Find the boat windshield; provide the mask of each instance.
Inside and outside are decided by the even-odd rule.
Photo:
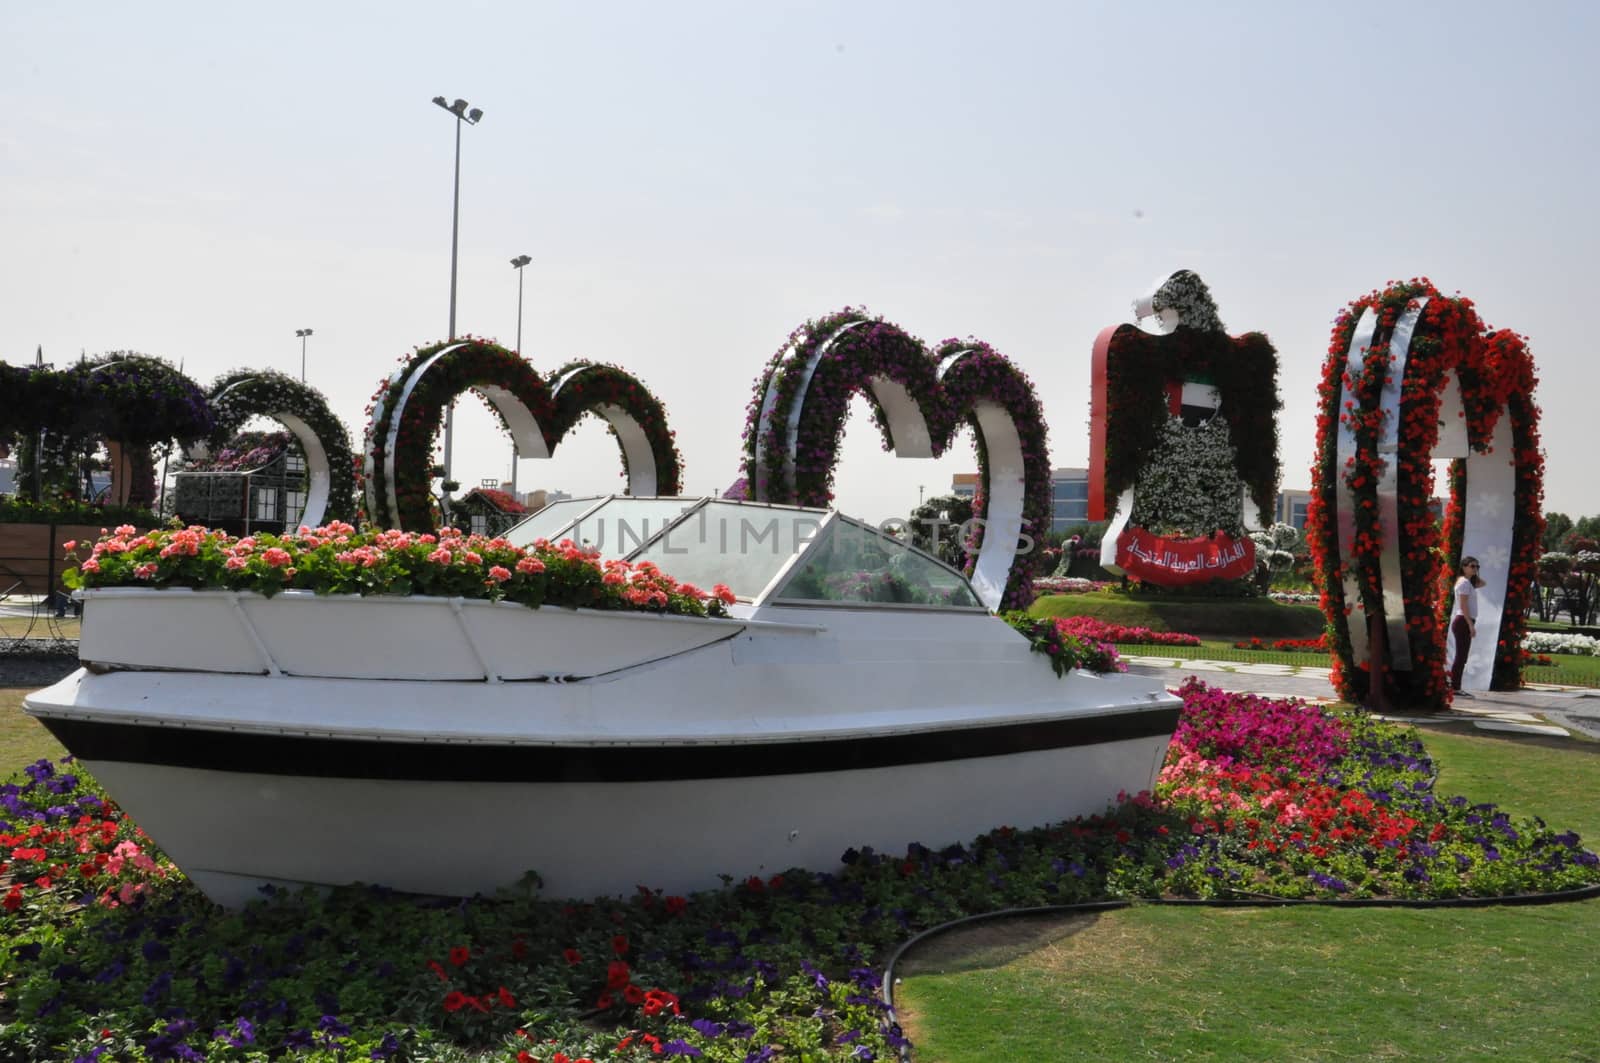
[[[621,558],[636,550],[698,500],[694,498],[615,496],[598,508],[582,515],[575,525],[562,535],[581,545],[596,549],[604,559]]]
[[[528,548],[537,538],[558,541],[557,534],[570,527],[574,521],[587,511],[596,507],[602,500],[598,496],[578,499],[565,499],[550,503],[507,531],[503,537],[519,548]]]
[[[740,598],[756,600],[793,557],[815,538],[827,516],[826,511],[712,500],[687,512],[629,559],[636,563],[649,560],[674,579],[708,590],[720,583],[726,585]]]
[[[775,602],[786,604],[860,605],[864,603],[944,608],[984,608],[964,577],[948,566],[877,529],[843,516],[831,524],[822,538],[808,550],[773,597]]]

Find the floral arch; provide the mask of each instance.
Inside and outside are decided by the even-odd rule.
[[[555,374],[555,409],[552,447],[568,433],[589,412],[603,419],[618,442],[630,494],[642,496],[677,495],[681,489],[681,462],[663,404],[633,376],[617,366],[576,361],[559,368]]]
[[[1336,687],[1344,697],[1382,705],[1390,696],[1412,705],[1447,705],[1449,585],[1464,553],[1482,560],[1479,626],[1465,665],[1463,689],[1510,689],[1520,685],[1520,649],[1542,527],[1542,471],[1533,361],[1522,338],[1508,331],[1488,333],[1469,299],[1443,296],[1427,279],[1414,279],[1356,299],[1336,322],[1319,390],[1320,408],[1308,532],[1329,625]],[[1431,512],[1434,458],[1451,458],[1451,493],[1442,532]]]
[[[345,425],[333,413],[320,391],[278,371],[240,369],[223,375],[212,384],[208,397],[216,424],[207,442],[188,449],[191,455],[202,458],[209,447],[219,447],[233,437],[251,417],[262,416],[279,422],[291,433],[301,448],[307,463],[308,486],[307,501],[300,522],[313,528],[330,520],[351,521],[355,516],[356,464]]]
[[[366,518],[381,526],[412,530],[430,530],[435,524],[429,487],[432,446],[448,402],[470,389],[484,397],[510,434],[522,458],[548,458],[561,439],[586,412],[604,418],[619,439],[632,493],[676,493],[682,468],[663,407],[638,381],[619,368],[576,362],[560,370],[553,388],[518,354],[491,342],[469,338],[419,349],[403,359],[374,395],[364,441],[361,486]]]
[[[156,500],[155,484],[156,470],[150,448],[175,440],[188,445],[210,434],[214,420],[204,391],[179,369],[160,358],[128,352],[114,352],[81,363],[63,372],[76,378],[83,426],[106,439],[111,459],[113,503],[152,506]]]
[[[900,457],[939,457],[965,425],[974,428],[980,465],[980,495],[974,509],[996,533],[974,538],[968,573],[989,608],[1019,608],[1031,601],[1032,551],[1018,551],[1018,537],[1049,528],[1050,476],[1046,427],[1031,381],[998,352],[982,342],[946,340],[934,353],[896,326],[852,307],[802,325],[773,357],[757,381],[744,432],[746,477],[756,500],[812,506],[827,506],[850,400],[859,393],[867,398],[886,448]]]

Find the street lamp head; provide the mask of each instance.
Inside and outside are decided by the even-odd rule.
[[[432,102],[437,105],[448,110],[448,105],[443,95],[432,98]]]
[[[531,263],[531,257],[527,255],[521,255],[510,260],[510,264],[515,268],[519,269]]]
[[[472,108],[466,115],[466,120],[471,124],[477,124],[481,119],[483,115],[483,111],[479,108]]]
[[[451,105],[449,109],[458,116],[462,116],[468,106],[468,102],[458,97]]]

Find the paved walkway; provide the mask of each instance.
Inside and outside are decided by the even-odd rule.
[[[1400,721],[1471,726],[1481,730],[1560,737],[1576,733],[1591,739],[1600,739],[1600,689],[1537,684],[1515,692],[1490,691],[1476,694],[1472,699],[1458,699],[1450,712],[1411,716],[1396,714],[1386,717]],[[1172,656],[1125,656],[1130,672],[1165,677],[1170,684],[1191,673],[1209,684],[1231,691],[1319,700],[1337,700],[1327,668],[1186,659]]]

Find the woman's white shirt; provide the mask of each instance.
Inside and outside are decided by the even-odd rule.
[[[1452,616],[1457,615],[1464,615],[1472,621],[1476,621],[1477,607],[1477,592],[1470,578],[1463,576],[1456,581],[1453,592],[1454,603]]]

